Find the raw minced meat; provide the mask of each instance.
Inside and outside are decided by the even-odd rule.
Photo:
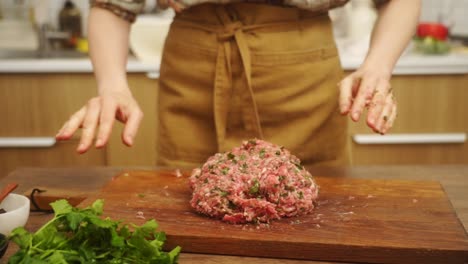
[[[299,159],[284,148],[262,140],[245,140],[240,147],[236,147],[229,152],[218,153],[211,157],[200,168],[194,169],[190,178],[190,186],[193,192],[190,203],[193,208],[200,213],[232,223],[265,222],[283,217],[288,217],[305,214],[312,211],[318,195],[318,187],[309,172],[301,166]]]

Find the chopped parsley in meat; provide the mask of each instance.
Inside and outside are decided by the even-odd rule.
[[[218,153],[209,158],[203,166],[194,170],[190,179],[190,186],[193,190],[191,202],[191,206],[200,213],[226,221],[230,223],[264,222],[285,217],[306,214],[312,211],[318,195],[318,188],[311,175],[301,164],[300,160],[283,147],[262,140],[252,139],[226,153]]]

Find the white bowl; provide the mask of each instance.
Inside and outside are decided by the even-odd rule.
[[[0,233],[1,233],[7,236],[10,235],[11,231],[17,227],[24,226],[28,220],[30,208],[30,201],[26,196],[12,193],[10,193],[0,204],[0,208],[2,208],[7,212],[0,215]]]
[[[129,41],[131,50],[140,61],[148,63],[159,64],[161,60],[164,45],[172,19],[171,17],[164,17],[156,15],[140,15],[132,26],[131,29]]]

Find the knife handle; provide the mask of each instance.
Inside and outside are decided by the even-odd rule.
[[[0,204],[6,197],[6,196],[18,187],[18,184],[16,183],[9,183],[3,188],[0,194]]]

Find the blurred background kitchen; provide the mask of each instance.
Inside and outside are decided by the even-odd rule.
[[[122,127],[117,125],[108,146],[100,150],[93,150],[85,155],[74,154],[80,135],[67,142],[56,142],[54,136],[64,121],[90,98],[96,94],[96,87],[88,54],[86,34],[89,5],[87,0],[0,0],[0,108],[2,122],[0,128],[0,178],[18,167],[35,166],[45,167],[86,166],[155,166],[157,81],[161,51],[174,12],[158,10],[154,1],[147,0],[144,12],[132,27],[128,65],[129,81],[134,94],[146,115],[133,148],[128,149],[121,144],[120,134]],[[468,129],[468,6],[468,0],[423,0],[421,22],[415,37],[396,66],[392,82],[399,104],[399,116],[390,134],[384,136],[373,134],[362,121],[357,124],[350,122],[349,136],[352,143],[353,161],[355,165],[402,164],[468,164],[468,145],[465,140]],[[345,6],[330,12],[342,65],[347,73],[359,67],[367,50],[370,34],[378,12],[370,0],[352,0]]]

